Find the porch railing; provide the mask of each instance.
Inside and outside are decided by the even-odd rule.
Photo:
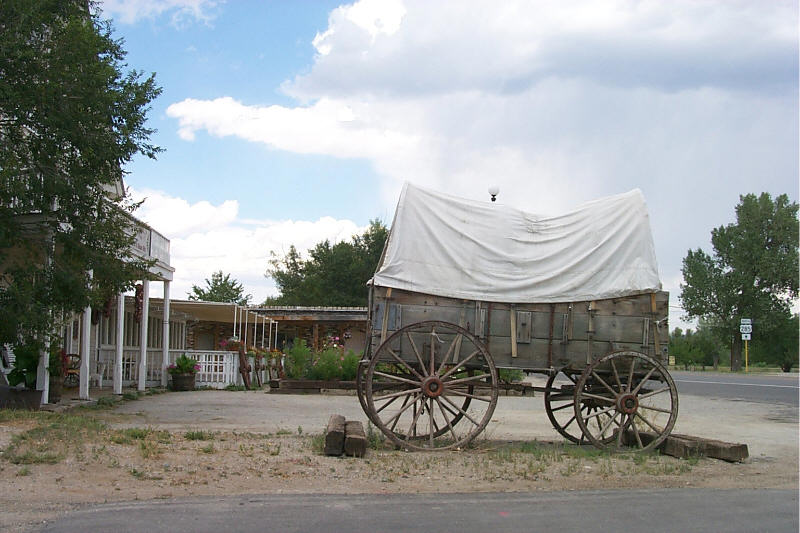
[[[196,379],[196,386],[222,389],[230,385],[239,385],[242,381],[239,372],[239,361],[237,352],[227,351],[197,350],[182,350],[169,350],[168,357],[168,365],[174,362],[176,358],[183,354],[198,361],[200,367]],[[122,378],[123,386],[129,386],[138,383],[139,367],[139,348],[123,349],[122,368]],[[151,386],[160,385],[162,372],[162,349],[147,349],[147,366],[146,385]],[[103,379],[109,382],[113,381],[115,350],[105,348],[100,350],[98,371],[102,371]],[[267,370],[262,370],[262,383],[268,379]],[[250,366],[254,367],[254,361],[250,357]]]

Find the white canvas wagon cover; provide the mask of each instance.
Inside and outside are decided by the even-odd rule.
[[[383,260],[373,279],[375,285],[452,298],[511,303],[542,303],[588,301],[658,291],[661,287],[647,209],[643,195],[639,189],[587,203],[568,213],[557,216],[540,216],[502,205],[464,199],[407,184],[400,196]]]

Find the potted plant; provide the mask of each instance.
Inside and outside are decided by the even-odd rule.
[[[8,380],[10,387],[3,387],[0,393],[0,407],[37,410],[41,405],[42,392],[36,390],[37,372],[40,354],[43,347],[42,343],[36,340],[30,339],[14,345],[15,364],[13,369],[8,375]]]
[[[196,360],[183,354],[176,359],[175,363],[171,364],[167,369],[172,379],[172,390],[179,391],[183,391],[194,390],[196,373],[200,370],[200,366]]]

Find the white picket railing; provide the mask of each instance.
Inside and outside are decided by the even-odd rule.
[[[237,352],[229,351],[195,350],[169,350],[169,364],[173,363],[179,356],[183,354],[198,361],[200,366],[195,383],[197,387],[208,387],[222,389],[230,385],[242,384],[242,380],[239,371],[239,361]],[[122,377],[123,387],[138,384],[139,358],[139,349],[124,349],[122,363]],[[161,384],[162,353],[161,349],[147,349],[147,371],[146,382],[148,386],[156,386]],[[101,349],[98,361],[98,371],[102,371],[103,379],[110,383],[113,379],[113,374],[115,353],[113,349]],[[262,382],[268,379],[266,370],[261,370]],[[254,367],[254,361],[250,357],[250,366]],[[255,378],[255,372],[251,372],[251,380]]]

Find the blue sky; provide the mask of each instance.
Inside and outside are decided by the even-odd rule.
[[[170,238],[176,275],[173,296],[180,297],[218,268],[233,274],[258,301],[276,290],[264,273],[271,250],[281,254],[292,243],[303,251],[323,239],[346,239],[376,217],[390,223],[402,182],[407,181],[468,198],[485,199],[489,185],[500,185],[499,201],[534,213],[557,214],[596,198],[640,188],[647,199],[663,285],[672,292],[672,325],[679,325],[680,263],[689,248],[709,248],[710,229],[732,221],[739,194],[767,192],[798,198],[798,6],[794,1],[678,0],[673,2],[503,1],[432,2],[419,0],[362,0],[356,3],[183,0],[106,0],[102,8],[126,43],[130,67],[156,74],[164,92],[154,104],[150,124],[159,130],[153,140],[167,150],[157,161],[135,160],[126,179],[135,196],[148,198],[138,215]]]

